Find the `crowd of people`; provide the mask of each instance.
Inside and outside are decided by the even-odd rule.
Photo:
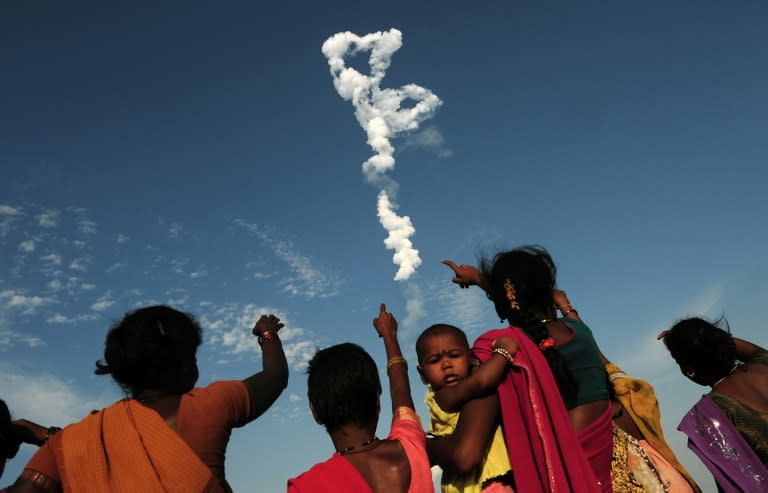
[[[373,324],[384,345],[391,403],[391,426],[387,438],[377,438],[382,387],[376,362],[361,346],[348,342],[317,350],[306,371],[311,416],[328,432],[334,451],[329,459],[286,481],[289,493],[336,492],[434,492],[431,466],[442,467],[442,492],[529,493],[655,492],[688,493],[701,491],[665,441],[653,385],[628,375],[602,353],[592,332],[564,291],[557,288],[555,263],[543,247],[525,246],[482,259],[479,267],[447,261],[460,288],[478,287],[486,293],[505,327],[486,331],[470,346],[464,330],[443,322],[426,328],[416,340],[417,371],[426,388],[429,423],[426,432],[415,409],[408,376],[408,363],[401,353],[395,318],[382,303]],[[5,459],[13,458],[22,442],[40,446],[8,492],[232,492],[224,473],[225,452],[232,429],[245,425],[267,411],[288,384],[288,366],[278,333],[283,326],[275,315],[262,315],[252,330],[262,349],[263,370],[240,381],[217,381],[199,388],[196,352],[202,341],[201,328],[193,316],[166,306],[151,306],[130,312],[107,333],[103,360],[96,363],[96,374],[110,374],[128,397],[61,429],[12,418],[4,401],[0,407],[0,451]],[[731,336],[725,320],[684,319],[659,335],[686,378],[711,389],[684,417],[679,428],[723,492],[768,492],[768,352],[759,346]]]

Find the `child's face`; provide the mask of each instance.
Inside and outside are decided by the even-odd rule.
[[[464,378],[469,374],[470,364],[470,351],[464,342],[453,333],[444,333],[431,336],[424,343],[424,355],[418,368],[423,383],[431,385],[437,391],[444,387],[456,385],[460,379]]]

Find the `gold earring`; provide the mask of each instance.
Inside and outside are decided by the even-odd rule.
[[[685,374],[689,379],[693,379],[693,378],[695,375],[695,371],[691,370],[689,370],[685,372]]]

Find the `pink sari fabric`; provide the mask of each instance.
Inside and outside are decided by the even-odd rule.
[[[492,356],[492,342],[502,336],[508,336],[518,340],[519,348],[514,358],[514,366],[507,374],[498,388],[503,426],[510,461],[514,473],[516,490],[528,493],[548,493],[561,492],[584,493],[600,492],[601,489],[584,452],[580,441],[572,427],[564,404],[550,369],[540,350],[521,329],[513,327],[488,331],[478,338],[473,348],[474,354],[483,362]]]
[[[611,412],[611,406],[608,405],[605,412],[597,419],[591,423],[578,434],[583,449],[599,482],[602,493],[608,493],[612,491],[611,469],[613,448],[613,428]]]

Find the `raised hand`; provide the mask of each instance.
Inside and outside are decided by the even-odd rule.
[[[378,316],[373,321],[373,325],[380,337],[384,337],[390,335],[396,337],[397,329],[397,321],[391,313],[386,311],[386,306],[383,302],[380,306],[380,311]]]
[[[277,333],[285,324],[280,323],[280,319],[272,314],[267,315],[262,315],[256,323],[252,330],[253,335],[261,337],[266,332],[270,332]]]
[[[482,275],[478,269],[474,266],[466,264],[457,265],[456,263],[451,260],[447,259],[441,262],[453,270],[454,274],[452,281],[464,289],[474,285],[482,286]]]

